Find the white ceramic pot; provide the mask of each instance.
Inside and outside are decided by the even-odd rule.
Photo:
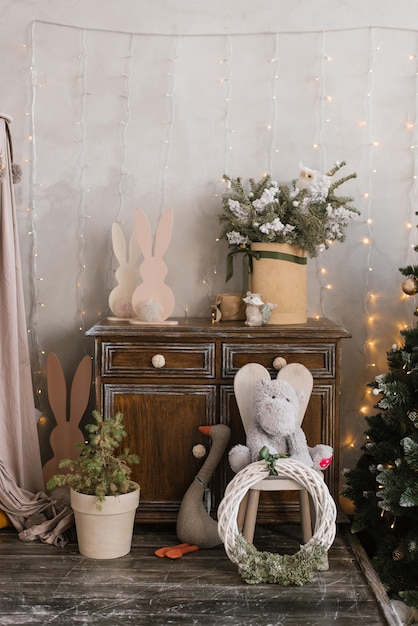
[[[97,510],[97,500],[95,496],[83,494],[70,489],[71,506],[74,512],[79,550],[83,556],[96,559],[109,559],[121,557],[129,553],[131,549],[133,530],[136,510],[139,504],[140,488],[135,491],[117,496],[107,496],[102,504],[101,510]]]

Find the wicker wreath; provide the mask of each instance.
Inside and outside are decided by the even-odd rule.
[[[315,511],[315,525],[312,538],[294,555],[281,555],[258,551],[254,546],[246,541],[240,533],[237,524],[237,517],[240,504],[248,490],[258,482],[269,476],[269,470],[264,460],[252,463],[239,472],[227,486],[224,497],[218,508],[218,531],[227,555],[231,561],[237,564],[242,577],[250,584],[258,583],[301,584],[312,580],[315,572],[324,569],[323,565],[327,558],[327,552],[335,538],[336,507],[322,476],[315,470],[292,458],[280,458],[274,463],[278,478],[293,479],[310,493]]]

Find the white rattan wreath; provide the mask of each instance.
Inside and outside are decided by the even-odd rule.
[[[315,524],[312,538],[305,544],[295,556],[301,558],[308,557],[311,552],[319,547],[326,553],[334,541],[336,529],[336,507],[322,476],[315,470],[292,458],[280,458],[274,463],[278,478],[292,479],[308,491],[311,497],[315,511]],[[250,464],[238,473],[227,486],[224,497],[221,502],[218,509],[218,531],[227,555],[232,562],[240,565],[240,560],[237,554],[237,542],[244,542],[237,525],[237,517],[240,504],[248,490],[258,482],[269,476],[269,470],[265,461],[261,460]],[[272,572],[272,577],[264,582],[277,582]],[[277,562],[271,566],[276,568]]]

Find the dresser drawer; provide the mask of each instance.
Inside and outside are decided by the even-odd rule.
[[[189,344],[173,343],[154,343],[144,344],[129,342],[109,342],[103,341],[101,355],[101,368],[103,377],[154,378],[158,376],[166,378],[215,378],[215,345],[211,343],[193,343]]]
[[[277,357],[283,357],[287,363],[297,362],[303,364],[311,371],[314,378],[335,378],[335,343],[300,343],[224,343],[222,347],[223,355],[223,378],[233,378],[238,370],[247,363],[256,362],[262,364],[274,375],[273,361]]]

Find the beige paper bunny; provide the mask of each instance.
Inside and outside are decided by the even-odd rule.
[[[57,424],[50,433],[50,444],[53,451],[53,457],[44,464],[43,471],[45,483],[55,474],[59,471],[57,463],[64,458],[76,458],[79,454],[79,450],[75,447],[74,443],[83,443],[84,436],[79,426],[80,421],[86,411],[90,397],[92,374],[92,362],[91,357],[87,355],[80,361],[73,378],[70,395],[70,408],[69,417],[67,421],[67,390],[65,378],[61,363],[55,353],[49,353],[47,360],[47,386],[49,403]]]
[[[144,258],[139,268],[139,272],[143,281],[135,290],[132,297],[132,305],[135,316],[142,322],[158,323],[167,319],[173,311],[175,304],[175,297],[169,286],[164,283],[167,273],[167,267],[163,259],[164,255],[168,248],[171,239],[173,220],[173,212],[170,208],[161,216],[156,231],[154,251],[152,233],[146,214],[139,208],[136,212],[136,227],[137,241]]]
[[[126,243],[124,234],[120,225],[116,222],[112,224],[112,242],[115,255],[120,264],[115,273],[118,284],[111,292],[109,296],[109,308],[116,317],[121,318],[131,318],[135,316],[132,307],[132,296],[135,289],[138,284],[139,278],[138,270],[136,264],[140,254],[137,246],[135,233],[132,234],[129,245],[129,256],[127,257]]]

